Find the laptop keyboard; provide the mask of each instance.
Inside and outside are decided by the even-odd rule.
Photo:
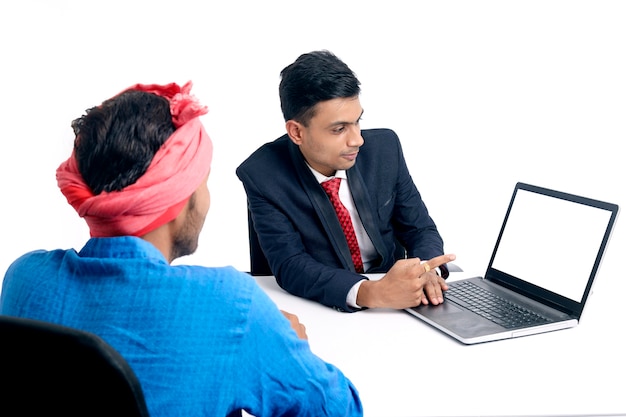
[[[445,297],[481,316],[495,323],[507,328],[525,327],[529,325],[543,324],[550,322],[550,320],[531,311],[494,294],[473,283],[464,281],[450,286],[449,290],[445,292]]]

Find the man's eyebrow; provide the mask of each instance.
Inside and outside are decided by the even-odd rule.
[[[342,121],[337,121],[333,122],[328,126],[331,127],[337,126],[341,125],[344,125],[357,124],[361,119],[364,113],[364,110],[362,110],[359,116],[354,122]]]

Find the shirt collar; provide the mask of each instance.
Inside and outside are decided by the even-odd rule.
[[[321,183],[329,180],[335,178],[347,179],[347,177],[346,170],[337,170],[334,176],[327,177],[311,167],[307,161],[307,165],[315,177],[317,181],[321,184]]]

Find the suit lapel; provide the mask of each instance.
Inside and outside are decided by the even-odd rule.
[[[346,172],[353,200],[362,223],[375,248],[382,260],[383,265],[386,261],[385,256],[386,252],[384,242],[379,230],[378,223],[375,217],[376,211],[375,207],[373,207],[368,195],[364,182],[357,165],[355,165]]]

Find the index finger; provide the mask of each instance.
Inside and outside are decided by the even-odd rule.
[[[441,255],[430,259],[430,260],[423,262],[422,265],[424,267],[425,273],[444,264],[455,260],[456,256],[453,254],[444,254],[446,255]]]

